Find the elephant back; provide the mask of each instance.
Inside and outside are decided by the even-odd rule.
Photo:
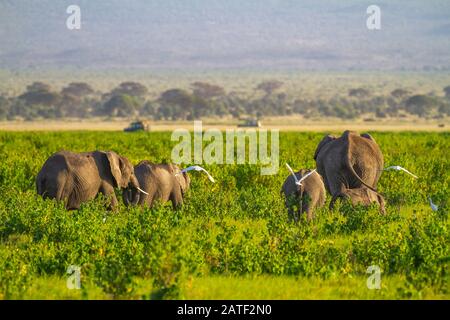
[[[346,151],[348,156],[349,166],[351,166],[359,177],[371,187],[375,188],[381,174],[384,165],[384,161],[382,152],[375,140],[367,138],[367,135],[360,135],[354,132],[350,132],[348,135],[344,135],[343,138],[346,139],[347,150]]]

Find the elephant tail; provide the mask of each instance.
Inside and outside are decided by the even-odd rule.
[[[352,165],[350,161],[350,156],[349,147],[350,141],[347,142],[348,146],[347,155],[345,158],[346,158],[346,165],[355,178],[363,185],[375,192],[378,193],[376,189],[373,187],[369,185],[357,174]]]

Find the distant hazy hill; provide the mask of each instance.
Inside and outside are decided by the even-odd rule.
[[[421,0],[367,1],[235,0],[110,0],[106,1],[80,0],[61,1],[49,0],[0,0],[0,68],[45,68],[49,67],[104,68],[138,67],[161,68],[293,68],[326,70],[331,69],[450,69],[450,0],[425,1]],[[369,31],[366,27],[366,8],[375,2],[382,9],[382,31]],[[82,20],[82,30],[72,32],[66,28],[67,8],[71,3],[81,6]]]

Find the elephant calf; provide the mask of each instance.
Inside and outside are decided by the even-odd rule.
[[[110,202],[109,208],[112,209],[117,205],[117,200],[114,192],[114,188],[122,188],[136,191],[135,196],[132,201],[136,203],[140,193],[138,181],[134,174],[134,168],[127,158],[121,156],[114,152],[110,151],[105,152],[101,151],[78,153],[67,151],[60,151],[49,157],[38,174],[36,180],[37,193],[45,198],[50,198],[65,202],[66,209],[70,210],[79,209],[81,203],[94,199],[100,193],[106,196]]]
[[[148,195],[142,194],[139,198],[138,205],[152,207],[155,201],[158,200],[164,203],[170,201],[171,201],[174,209],[180,206],[183,202],[184,193],[188,190],[190,183],[190,179],[187,173],[181,173],[181,169],[177,165],[171,164],[154,164],[146,160],[144,160],[134,167],[134,171],[140,186]],[[124,190],[122,195],[126,205],[130,204],[135,196],[133,190]]]
[[[300,186],[297,185],[293,176],[289,175],[283,184],[281,191],[285,197],[285,203],[290,218],[297,222],[300,214],[306,211],[309,222],[313,217],[313,212],[316,207],[320,207],[324,205],[326,198],[326,190],[321,176],[316,171],[302,181]],[[303,169],[295,173],[298,180],[310,172],[311,170]],[[294,204],[298,208],[296,212],[294,212]],[[293,199],[295,203],[291,203]]]
[[[333,197],[331,202],[334,203],[338,198],[349,199],[353,205],[361,205],[368,206],[375,203],[380,207],[380,212],[385,215],[385,201],[383,197],[378,193],[373,191],[366,187],[360,187],[362,188],[347,189],[343,192],[337,196]]]

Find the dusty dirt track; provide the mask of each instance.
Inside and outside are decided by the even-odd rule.
[[[263,122],[263,128],[268,129],[278,129],[281,131],[311,131],[328,132],[348,130],[363,131],[450,131],[450,123],[444,123],[444,126],[439,126],[438,123],[418,122],[398,122],[400,123],[388,122],[383,123],[377,122],[358,122],[306,122],[302,125],[298,124],[284,124],[281,122]],[[14,121],[9,122],[0,122],[0,131],[104,131],[121,131],[128,126],[129,121],[33,121],[29,122],[25,121]],[[183,128],[193,131],[193,122],[179,122],[175,123],[159,122],[151,123],[151,131],[172,131],[176,129]],[[235,124],[218,123],[216,124],[204,122],[202,128],[205,130],[211,128],[216,128],[221,130],[238,128]]]

